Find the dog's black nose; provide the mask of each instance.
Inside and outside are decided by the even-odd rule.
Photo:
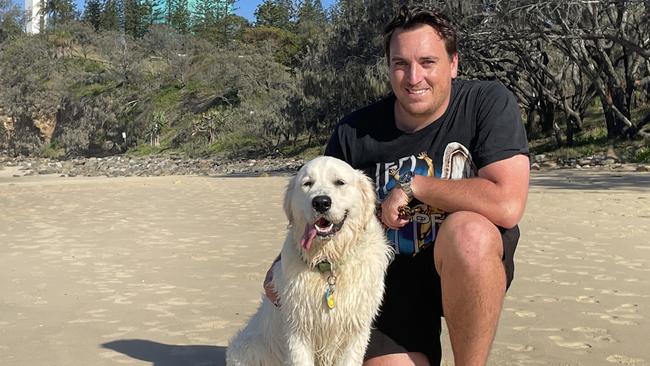
[[[317,196],[313,198],[312,203],[313,208],[319,213],[323,213],[327,211],[331,208],[331,204],[332,202],[330,197],[329,196],[321,195],[322,196]]]

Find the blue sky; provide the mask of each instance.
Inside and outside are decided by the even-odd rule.
[[[254,13],[258,5],[264,1],[262,0],[238,0],[235,5],[237,9],[236,14],[240,15],[246,18],[251,21],[254,21]],[[336,0],[320,0],[325,8],[329,8]],[[77,8],[78,10],[82,11],[84,6],[85,0],[76,0]],[[24,0],[14,0],[16,4],[22,7],[24,3]]]
[[[254,21],[254,13],[258,5],[264,1],[262,0],[238,0],[235,5],[237,9],[236,14],[240,15],[250,20],[250,21]],[[327,9],[336,1],[334,0],[321,0],[323,7]]]

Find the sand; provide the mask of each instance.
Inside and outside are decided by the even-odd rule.
[[[226,342],[256,309],[261,297],[261,283],[268,265],[279,251],[287,225],[280,205],[287,177],[239,178],[192,177],[126,178],[64,178],[53,176],[12,177],[20,171],[0,170],[0,365],[117,365],[122,364],[168,366],[195,365],[223,365]],[[650,365],[650,322],[650,173],[613,174],[572,171],[534,173],[526,214],[521,225],[523,235],[516,257],[516,278],[508,293],[489,365]],[[450,364],[448,343],[445,364]]]

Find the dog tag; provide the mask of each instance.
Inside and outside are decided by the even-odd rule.
[[[333,287],[332,286],[328,286],[325,293],[325,298],[327,305],[329,309],[334,309],[335,307],[335,303],[333,295],[334,291]]]

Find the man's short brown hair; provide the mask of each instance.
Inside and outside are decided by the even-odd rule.
[[[457,35],[456,30],[450,19],[437,9],[427,8],[417,5],[403,5],[390,23],[385,27],[384,34],[384,46],[386,58],[390,63],[390,44],[393,33],[397,29],[411,29],[423,24],[433,27],[445,43],[445,48],[450,58],[457,53]]]

